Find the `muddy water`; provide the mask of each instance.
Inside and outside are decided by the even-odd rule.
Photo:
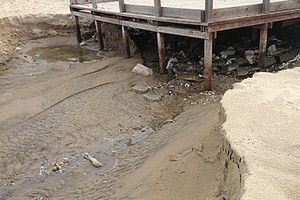
[[[96,52],[85,48],[78,45],[71,45],[67,46],[55,46],[35,48],[26,53],[34,58],[45,60],[48,62],[62,61],[83,62],[88,61],[99,60],[103,58],[98,56],[97,55],[97,50]]]

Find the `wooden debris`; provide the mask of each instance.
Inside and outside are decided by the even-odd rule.
[[[84,156],[85,159],[90,160],[95,167],[102,167],[103,166],[102,163],[101,164],[98,160],[87,153],[85,153]]]

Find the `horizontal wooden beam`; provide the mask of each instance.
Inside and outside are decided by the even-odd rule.
[[[208,31],[211,32],[234,29],[237,28],[254,26],[256,25],[281,21],[292,19],[300,18],[300,9],[296,9],[294,10],[282,11],[280,12],[264,14],[260,15],[247,17],[236,19],[225,20],[214,22],[209,23],[208,26]]]
[[[140,23],[136,22],[121,20],[113,18],[106,17],[94,15],[92,15],[88,13],[83,13],[79,11],[72,11],[72,14],[76,16],[93,19],[99,21],[114,24],[125,26],[133,28],[151,31],[177,35],[190,37],[195,38],[200,38],[204,39],[208,37],[208,34],[205,32],[201,32],[200,30],[184,28],[176,27],[157,26],[150,24]]]

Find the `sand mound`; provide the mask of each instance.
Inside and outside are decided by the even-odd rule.
[[[299,86],[300,74],[300,68],[294,68],[274,74],[266,73],[261,73],[255,74],[253,78],[245,80],[235,85],[233,90],[226,92],[222,101],[227,119],[223,126],[227,139],[237,153],[241,155],[247,166],[247,172],[244,179],[244,192],[242,199],[300,199],[300,169],[300,164],[299,160],[300,152],[300,90]]]

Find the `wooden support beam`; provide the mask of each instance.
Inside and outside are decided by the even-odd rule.
[[[164,34],[160,32],[157,32],[157,37],[158,49],[159,65],[159,70],[161,74],[164,74],[165,72],[166,61],[165,58],[165,49],[164,38]]]
[[[124,0],[119,0],[119,7],[120,13],[126,12],[125,11],[125,7]]]
[[[266,51],[267,47],[268,30],[268,24],[264,24],[261,26],[260,33],[260,37],[259,50],[259,54],[258,67],[263,68],[265,64]]]
[[[214,33],[209,33],[209,38],[204,40],[204,84],[205,90],[212,90],[212,53],[213,43]]]
[[[154,0],[155,10],[156,14],[155,12],[156,16],[157,17],[163,16],[162,15],[162,13],[161,0]]]
[[[129,38],[128,27],[124,26],[122,26],[122,32],[123,40],[124,52],[124,56],[125,58],[129,58],[130,57],[130,53]]]
[[[81,34],[79,21],[79,17],[77,16],[75,16],[75,20],[76,34],[78,44],[82,42]]]
[[[97,33],[97,37],[99,44],[99,49],[102,50],[104,49],[104,43],[103,39],[102,28],[101,29],[102,22],[100,21],[95,21],[96,29]]]
[[[262,12],[265,13],[269,13],[269,8],[270,0],[263,0],[262,8]]]
[[[211,22],[213,17],[213,0],[205,0],[205,21],[207,22]]]

